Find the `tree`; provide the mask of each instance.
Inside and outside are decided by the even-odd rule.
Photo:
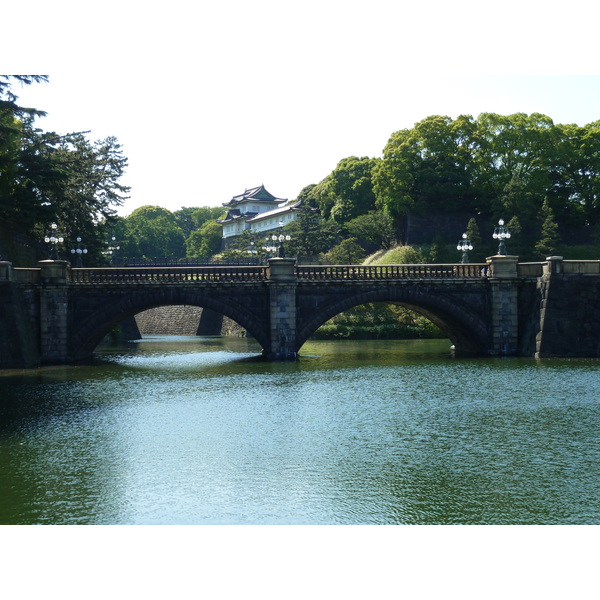
[[[383,159],[373,168],[373,184],[379,208],[383,208],[396,218],[401,218],[411,211],[424,216],[430,211],[447,212],[472,209],[473,195],[470,183],[469,160],[470,136],[474,128],[471,117],[461,116],[455,121],[448,117],[431,116],[418,123],[411,129],[402,130],[393,134],[385,147]]]
[[[396,232],[393,219],[390,215],[382,211],[371,211],[368,213],[357,217],[353,219],[346,224],[346,228],[351,235],[375,245],[382,249],[388,249],[394,246],[396,242]]]
[[[359,158],[353,156],[340,161],[330,176],[331,185],[330,189],[335,200],[331,209],[331,218],[342,224],[375,208],[375,195],[373,191],[372,176],[372,169],[379,160],[366,157]]]
[[[582,127],[575,125],[558,125],[557,128],[561,133],[554,162],[552,166],[553,186],[548,191],[548,198],[557,218],[578,225],[594,225],[600,222],[600,121],[596,121]]]
[[[473,216],[468,222],[466,230],[467,237],[475,248],[482,246],[482,237],[476,220]]]
[[[194,222],[193,215],[194,211],[198,209],[192,207],[183,207],[178,210],[173,212],[177,224],[183,232],[185,238],[187,239],[192,232],[199,226]]]
[[[333,221],[326,221],[320,215],[318,210],[305,203],[296,213],[296,219],[285,227],[285,232],[291,236],[291,240],[286,246],[286,250],[289,255],[304,256],[314,256],[331,248],[340,241],[340,227]]]
[[[186,255],[192,257],[196,257],[207,260],[219,252],[221,247],[222,239],[222,226],[214,220],[207,220],[199,229],[191,233],[186,242]]]
[[[116,139],[112,137],[94,142],[87,141],[84,133],[73,133],[62,135],[52,132],[44,132],[34,126],[34,119],[46,113],[32,108],[22,108],[16,104],[17,96],[11,91],[11,77],[0,75],[0,220],[5,222],[11,231],[29,237],[42,237],[50,222],[56,221],[70,244],[74,244],[77,236],[82,237],[89,251],[88,259],[91,263],[99,259],[107,224],[117,216],[113,207],[122,204],[129,189],[119,183],[127,162]],[[47,81],[47,76],[13,76],[13,79],[25,85]]]
[[[188,240],[192,234],[198,233],[198,231],[206,221],[215,220],[223,216],[224,212],[223,207],[212,207],[205,206],[201,207],[183,207],[173,213],[177,224],[181,229],[186,240],[186,249],[188,246]],[[189,247],[197,247],[197,242],[190,241]],[[187,251],[187,256],[195,256]],[[194,238],[199,238],[196,234]]]
[[[517,216],[513,216],[507,223],[507,228],[511,235],[510,242],[510,254],[521,254],[524,250],[522,246],[522,229],[519,218]]]
[[[334,182],[331,173],[318,184],[303,188],[299,196],[306,197],[309,201],[308,203],[310,207],[318,209],[321,216],[325,219],[329,219],[331,215],[331,211],[335,203],[336,199],[334,188]]]
[[[162,207],[147,205],[139,208],[126,218],[127,226],[127,235],[133,239],[139,248],[142,255],[147,258],[166,257],[180,258],[184,256],[184,247],[185,241],[183,233],[173,213]]]
[[[484,113],[478,116],[472,151],[472,183],[480,200],[478,209],[487,212],[498,210],[506,202],[512,202],[519,197],[507,194],[506,189],[513,179],[528,192],[525,205],[528,211],[534,206],[534,212],[539,209],[551,184],[550,166],[555,160],[557,144],[557,130],[549,117],[538,113],[530,114],[518,113],[506,116],[493,113]],[[520,215],[518,208],[514,213],[525,221],[526,215]]]
[[[0,113],[10,114],[16,119],[22,119],[26,117],[45,116],[47,112],[32,108],[21,107],[17,104],[18,96],[12,91],[12,83],[17,82],[23,85],[30,85],[34,83],[44,83],[48,82],[48,75],[0,75]]]
[[[546,200],[542,206],[541,217],[541,229],[539,241],[535,245],[535,249],[540,258],[544,259],[556,253],[560,240],[560,236],[558,230],[558,226],[555,220],[553,212]]]
[[[216,220],[225,216],[226,212],[223,207],[214,207],[204,206],[202,207],[198,207],[193,209],[192,216],[192,220],[196,228],[202,227],[207,221],[211,220],[216,221]]]
[[[73,236],[91,236],[95,223],[112,220],[116,215],[115,207],[122,205],[130,189],[119,183],[127,165],[127,160],[122,153],[122,148],[115,137],[89,142],[82,133],[61,136],[59,143],[51,154],[51,162],[63,175],[62,185],[49,196],[56,219],[63,223],[63,229]]]
[[[324,259],[327,264],[360,264],[365,259],[366,255],[364,249],[360,246],[355,238],[347,238],[324,255]]]
[[[512,215],[517,216],[525,223],[533,221],[538,213],[540,208],[536,198],[536,194],[531,189],[519,176],[513,174],[510,180],[504,187],[496,202],[495,216],[499,219],[506,215]]]

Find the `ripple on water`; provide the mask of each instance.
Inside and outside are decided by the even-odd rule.
[[[311,343],[310,353],[323,358],[304,358],[288,364],[258,361],[252,352],[211,347],[201,351],[188,340],[179,350],[170,339],[168,349],[155,342],[125,352],[103,355],[104,363],[95,367],[40,371],[37,377],[14,378],[4,389],[15,395],[6,399],[0,441],[3,490],[10,490],[2,522],[89,523],[367,524],[436,523],[600,523],[600,451],[597,433],[600,422],[600,410],[595,391],[600,383],[600,361],[454,360],[436,351],[427,359],[431,344],[394,347],[388,343],[346,344],[347,356],[329,344]]]

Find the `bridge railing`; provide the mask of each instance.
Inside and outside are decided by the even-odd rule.
[[[296,275],[298,279],[307,280],[371,280],[394,279],[433,279],[470,278],[481,278],[485,271],[487,264],[472,263],[474,264],[414,264],[392,265],[372,265],[368,266],[358,265],[322,265],[296,266]]]
[[[40,282],[41,276],[41,268],[13,268],[13,277],[15,281],[22,283],[36,284]]]
[[[266,277],[266,266],[254,266],[230,267],[192,267],[102,268],[79,268],[71,269],[69,275],[70,282],[74,284],[145,284],[184,283],[242,281],[264,281]]]
[[[546,263],[538,262],[531,262],[527,263],[517,263],[517,273],[519,277],[541,277],[543,273],[543,265]]]

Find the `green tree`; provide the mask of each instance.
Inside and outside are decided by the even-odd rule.
[[[320,215],[318,210],[305,203],[296,213],[296,219],[285,227],[285,233],[291,235],[291,241],[286,244],[286,253],[290,256],[315,256],[330,249],[341,240],[341,232],[339,226],[333,221],[326,221]]]
[[[560,237],[557,224],[555,220],[553,212],[548,202],[546,200],[542,206],[541,217],[541,228],[539,241],[535,245],[535,249],[540,259],[544,259],[549,256],[556,254],[560,241]]]
[[[468,222],[466,230],[467,236],[475,248],[481,247],[482,243],[482,237],[476,220],[473,216]]]
[[[393,134],[384,149],[383,159],[373,168],[373,184],[379,208],[383,208],[398,219],[410,212],[424,215],[431,211],[448,212],[459,210],[467,210],[472,207],[473,201],[469,170],[469,148],[473,127],[471,116],[461,116],[455,121],[448,117],[431,116],[418,123],[411,129],[402,130]]]
[[[396,231],[392,217],[388,214],[382,211],[371,211],[353,219],[346,224],[346,228],[351,235],[375,245],[382,249],[388,249],[394,246],[396,242]]]
[[[299,196],[304,196],[309,200],[308,205],[312,208],[317,208],[321,216],[325,219],[331,218],[331,212],[336,200],[333,177],[330,174],[320,182],[318,184],[310,186],[310,191],[305,187]]]
[[[430,263],[434,264],[441,263],[445,262],[446,258],[446,250],[441,236],[436,236],[433,241],[429,249],[428,258]]]
[[[355,238],[347,238],[337,245],[324,255],[324,262],[328,264],[344,264],[349,265],[362,263],[366,256],[364,249],[360,246]]]
[[[182,258],[185,254],[184,247],[185,241],[183,232],[179,226],[173,213],[161,207],[147,205],[139,208],[126,218],[128,236],[132,238],[139,248],[142,255],[147,258],[166,257]]]
[[[219,253],[222,242],[222,225],[213,220],[207,220],[199,229],[191,233],[186,242],[186,255],[190,257],[196,257],[207,260]]]
[[[514,216],[507,222],[507,228],[511,235],[510,242],[509,240],[510,248],[510,254],[521,254],[524,250],[522,243],[522,229],[519,218]]]
[[[224,211],[222,207],[211,207],[206,206],[202,207],[183,207],[173,213],[177,224],[181,229],[186,240],[186,248],[188,248],[188,256],[193,256],[189,254],[189,248],[197,246],[197,242],[190,241],[188,245],[188,240],[192,234],[196,234],[205,222],[211,220],[216,220],[224,215]],[[193,236],[198,239],[198,235]]]
[[[555,161],[552,166],[553,184],[548,191],[548,198],[557,218],[573,225],[594,225],[600,223],[600,121],[596,121],[582,127],[575,125],[558,125],[557,128],[561,133],[556,154]]]
[[[55,221],[66,236],[68,244],[74,244],[76,237],[82,237],[89,251],[87,264],[99,259],[108,222],[116,216],[114,207],[120,205],[127,196],[128,188],[118,183],[128,162],[115,138],[91,142],[81,133],[60,134],[44,132],[34,126],[34,119],[46,113],[35,109],[18,107],[17,96],[11,89],[12,79],[7,76],[0,76],[0,218],[12,232],[35,238],[42,237],[51,221]],[[14,80],[26,85],[47,81],[47,76],[13,76]]]
[[[182,231],[185,238],[186,238],[198,227],[194,221],[193,214],[196,208],[192,207],[183,207],[173,212],[177,224]]]
[[[538,211],[551,184],[550,166],[555,160],[557,141],[557,130],[549,117],[538,113],[529,115],[522,113],[504,116],[493,113],[481,113],[476,122],[476,132],[472,149],[472,182],[479,200],[479,210],[490,212],[505,208],[504,203],[510,203],[517,216],[521,216],[518,204],[523,201],[526,208],[530,212],[532,205]],[[527,198],[519,198],[518,194],[510,194],[510,181],[514,179],[514,186],[520,186],[528,192]]]
[[[366,157],[359,158],[353,156],[341,160],[331,174],[331,191],[335,197],[330,215],[333,219],[342,224],[375,208],[375,195],[373,191],[372,176],[372,169],[379,160]]]
[[[202,227],[207,221],[211,220],[216,221],[216,220],[225,216],[226,212],[223,207],[215,207],[204,206],[193,209],[192,220],[196,228]]]
[[[114,137],[91,142],[82,134],[71,134],[63,137],[51,156],[51,161],[63,174],[62,184],[51,196],[52,207],[57,220],[63,224],[63,229],[71,239],[79,236],[98,246],[104,235],[104,230],[97,227],[96,223],[109,222],[116,217],[115,207],[121,205],[128,196],[129,188],[119,183],[127,164],[127,159],[123,156],[121,146]]]
[[[504,187],[498,199],[494,213],[497,218],[503,218],[504,215],[514,215],[524,222],[530,222],[534,220],[539,211],[540,206],[536,198],[536,193],[519,177],[513,174],[510,180]]]

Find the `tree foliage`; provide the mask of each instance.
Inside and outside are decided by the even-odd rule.
[[[543,260],[552,255],[556,254],[560,241],[560,236],[558,231],[558,227],[552,209],[546,200],[542,206],[541,217],[541,226],[540,237],[535,247],[539,259]]]
[[[202,225],[199,230],[193,231],[186,241],[186,255],[192,257],[198,257],[206,260],[218,253],[221,247],[222,239],[222,226],[214,220],[207,220]]]
[[[35,126],[35,119],[46,114],[38,109],[20,107],[17,103],[18,98],[12,87],[15,82],[25,85],[47,82],[47,76],[0,76],[0,221],[13,232],[34,240],[41,238],[52,221],[57,223],[68,244],[74,244],[76,237],[82,237],[89,251],[89,260],[98,262],[106,233],[105,226],[116,217],[115,207],[121,205],[130,190],[119,182],[128,163],[115,137],[92,142],[87,139],[84,133],[72,133],[61,135],[54,132],[45,132]]]
[[[156,206],[147,205],[139,208],[126,218],[126,235],[139,249],[141,255],[146,258],[167,257],[174,257],[179,258],[184,256],[185,238],[174,214],[166,209]]]
[[[328,191],[329,198],[333,199],[330,215],[336,222],[342,224],[360,215],[375,209],[375,196],[372,183],[372,170],[379,160],[366,157],[349,157],[340,161],[330,176]]]
[[[341,240],[341,231],[335,221],[322,218],[318,210],[314,208],[309,204],[303,204],[296,214],[296,219],[285,226],[285,233],[291,235],[291,241],[286,246],[290,255],[303,256],[315,256],[330,249]]]
[[[381,249],[388,249],[394,246],[396,242],[396,231],[392,217],[388,214],[382,211],[371,211],[353,219],[346,224],[346,228],[351,235],[375,245]]]
[[[343,264],[347,265],[356,264],[361,264],[366,256],[364,249],[360,246],[355,238],[346,238],[325,254],[324,261],[328,264]]]

